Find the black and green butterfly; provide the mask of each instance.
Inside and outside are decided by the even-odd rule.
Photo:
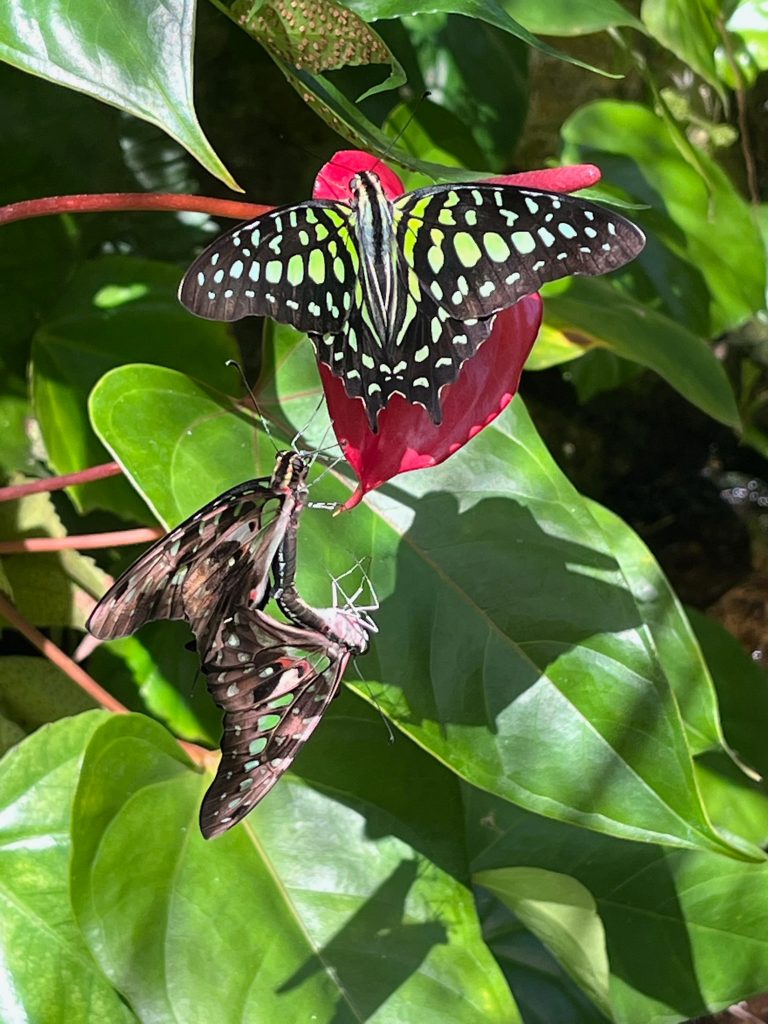
[[[310,334],[318,358],[343,380],[348,394],[363,399],[372,429],[376,431],[378,414],[395,392],[425,406],[435,424],[441,421],[440,389],[457,378],[460,367],[489,335],[495,314],[549,282],[570,275],[599,275],[619,268],[638,255],[646,242],[642,231],[625,218],[577,197],[530,188],[479,182],[428,187],[388,200],[374,171],[355,174],[350,183],[350,203],[319,199],[277,209],[222,235],[198,257],[182,279],[179,300],[193,313],[208,319],[232,321],[250,315],[266,315]]]
[[[115,583],[94,608],[87,627],[98,638],[107,640],[129,635],[148,622],[160,619],[184,619],[191,627],[211,695],[224,712],[222,760],[201,807],[200,826],[206,839],[219,835],[241,820],[275,784],[314,729],[336,691],[350,656],[364,653],[376,628],[366,611],[346,603],[321,610],[303,601],[295,586],[297,535],[300,515],[306,504],[308,461],[296,452],[278,452],[272,477],[248,481],[228,490],[151,546]],[[272,597],[290,622],[277,621],[262,610]]]

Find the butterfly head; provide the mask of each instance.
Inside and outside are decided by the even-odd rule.
[[[271,485],[275,491],[286,493],[294,491],[301,487],[305,484],[309,468],[308,461],[303,455],[291,450],[291,451],[278,451],[271,481]]]
[[[360,171],[349,181],[349,189],[357,206],[368,203],[376,203],[386,199],[379,176],[374,171]]]

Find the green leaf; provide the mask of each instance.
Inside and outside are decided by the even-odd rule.
[[[103,592],[108,578],[91,558],[70,549],[48,553],[39,552],[4,555],[2,559],[3,570],[19,612],[38,626],[72,626],[82,630],[93,603],[89,598]],[[38,537],[62,538],[67,533],[57,514],[49,494],[41,493],[26,496],[13,502],[0,503],[0,536],[8,540]]]
[[[45,658],[9,655],[0,659],[0,713],[7,719],[19,725],[24,733],[29,733],[47,723],[93,709],[96,705],[92,699],[58,668]]]
[[[282,61],[297,68],[306,67],[315,74],[347,67],[374,64],[389,64],[391,72],[385,81],[369,89],[358,101],[380,92],[401,87],[407,79],[400,65],[381,37],[350,9],[332,0],[296,0],[290,3],[285,0],[237,0],[230,9],[230,15],[242,28]]]
[[[512,161],[528,110],[528,47],[493,25],[475,21],[470,32],[465,18],[443,13],[404,17],[401,22],[413,48],[421,79],[425,83],[441,83],[435,93],[442,108],[456,116],[464,126],[464,132],[482,154],[480,161],[470,165],[487,167],[496,172],[505,171]],[[408,125],[400,144],[412,148],[412,126]],[[420,103],[416,107],[417,118],[425,114]]]
[[[100,645],[89,658],[89,671],[98,679],[109,680],[110,692],[126,706],[136,710],[144,710],[165,724],[177,735],[189,740],[206,742],[215,747],[221,732],[221,714],[209,697],[196,654],[186,648],[192,635],[184,623],[151,623],[142,629],[140,636],[131,636]]]
[[[33,463],[30,451],[30,440],[27,434],[27,420],[29,405],[22,386],[0,370],[0,440],[0,474],[6,478],[16,471],[28,471]]]
[[[125,468],[126,473],[158,517],[166,526],[180,522],[203,504],[234,484],[253,475],[256,438],[252,419],[237,413],[234,401],[220,392],[174,370],[139,364],[119,367],[104,375],[93,390],[89,405],[92,424],[103,443]],[[148,450],[145,439],[151,435],[153,439],[152,449]],[[265,451],[264,468],[271,461]],[[262,435],[262,444],[267,448],[269,443]]]
[[[183,767],[178,750],[161,728],[135,716],[113,718],[95,733],[87,750],[74,810],[72,896],[78,921],[101,968],[144,1020],[265,1021],[356,1022],[374,1018],[393,1023],[411,1018],[414,1006],[425,1019],[512,1024],[520,1020],[498,969],[482,941],[471,893],[453,875],[463,869],[463,847],[454,828],[461,822],[457,786],[448,774],[427,768],[424,784],[417,769],[425,757],[416,749],[392,750],[375,715],[349,697],[344,712],[323,723],[328,734],[319,758],[337,785],[307,785],[290,777],[236,829],[209,844],[198,834],[197,816],[203,781]],[[424,800],[439,793],[445,800],[427,811],[431,832],[417,831]],[[190,949],[193,955],[167,956],[168,948]]]
[[[643,24],[614,0],[545,0],[534,5],[527,0],[503,0],[502,4],[506,12],[525,26],[528,30],[539,34],[565,37],[582,35],[614,27],[629,26],[644,32]]]
[[[296,68],[273,53],[271,56],[290,84],[302,97],[312,111],[329,126],[358,148],[366,150],[392,163],[421,172],[434,180],[458,181],[476,179],[479,172],[418,159],[405,149],[393,144],[392,138],[364,116],[358,105],[349,101],[325,76],[313,73],[305,68]]]
[[[616,354],[655,371],[688,400],[719,421],[733,427],[741,425],[734,394],[722,364],[703,340],[670,318],[623,294],[604,281],[573,278],[547,296],[545,304],[547,324],[572,338],[576,337],[584,348],[595,345],[604,346]]]
[[[310,601],[328,604],[328,573],[338,573],[370,553],[372,578],[381,603],[376,651],[363,662],[373,682],[366,694],[414,740],[469,782],[542,813],[622,836],[734,853],[736,849],[712,830],[700,801],[677,704],[635,594],[643,578],[628,580],[588,507],[554,465],[518,400],[504,417],[451,459],[450,467],[411,475],[389,494],[370,497],[371,507],[339,520],[308,513],[302,523],[301,548],[313,556],[301,561],[300,585]],[[248,474],[247,456],[257,445],[247,421],[229,414],[210,390],[167,369],[131,366],[111,373],[93,393],[93,424],[164,519],[175,522]],[[690,639],[676,650],[674,670],[693,680],[701,669],[699,651]],[[151,417],[156,447],[150,455],[140,439]],[[747,846],[738,855],[760,856]],[[510,589],[509,580],[532,581]],[[340,485],[327,481],[335,498]]]
[[[105,979],[88,952],[74,920],[69,897],[70,811],[84,746],[105,716],[103,712],[92,712],[42,728],[7,754],[0,762],[0,892],[3,908],[0,918],[0,950],[6,979],[3,994],[3,1018],[8,1021],[44,1021],[53,1024],[129,1024],[136,1019]]]
[[[474,877],[475,883],[484,886],[502,900],[544,944],[603,1012],[610,1017],[609,971],[604,932],[594,900],[588,890],[576,880],[566,875],[535,868],[518,867],[490,870],[477,873]]]
[[[179,270],[171,265],[123,257],[108,257],[82,266],[35,338],[33,352],[33,389],[36,409],[52,466],[60,473],[73,472],[107,460],[105,451],[90,431],[87,415],[87,394],[102,374],[116,365],[137,359],[186,369],[220,387],[238,389],[236,374],[224,364],[238,352],[225,326],[193,318],[180,307],[176,298]],[[70,489],[81,510],[106,507],[121,515],[147,521],[147,511],[122,480],[109,479]],[[148,424],[144,440],[153,433]]]
[[[746,837],[757,846],[764,848],[768,842],[768,788],[765,783],[747,778],[741,769],[723,754],[711,754],[697,760],[696,766],[698,783],[709,814],[719,829]]]
[[[721,5],[714,0],[642,0],[641,17],[649,32],[658,42],[664,45],[714,87],[722,94],[722,85],[716,72],[714,54],[720,40],[716,25]]]
[[[354,0],[348,5],[367,21],[374,21],[439,13],[459,15],[494,26],[520,40],[529,46],[549,56],[604,75],[610,78],[620,77],[601,70],[557,49],[542,41],[509,14],[504,6],[495,0]]]
[[[694,754],[725,747],[713,682],[693,630],[671,586],[643,541],[614,513],[594,502],[588,502],[590,511],[603,532],[609,548],[617,560],[649,631],[651,643],[669,681],[685,722],[689,746]]]
[[[565,162],[594,162],[602,168],[606,180],[623,187],[633,199],[649,207],[649,211],[639,210],[632,217],[648,232],[648,245],[631,267],[636,278],[640,268],[646,280],[637,283],[640,296],[650,303],[662,300],[667,314],[694,332],[710,338],[738,325],[763,307],[765,284],[765,251],[751,210],[719,166],[704,153],[697,151],[698,169],[690,163],[690,154],[678,147],[680,140],[654,112],[642,105],[601,100],[583,107],[569,118],[562,130]]]
[[[117,0],[88,0],[74,7],[57,0],[8,0],[0,12],[0,59],[27,72],[84,93],[158,126],[187,149],[208,171],[233,189],[238,187],[207,141],[195,114],[192,91],[192,69],[195,4],[190,0],[165,0],[160,18],[154,0],[136,0],[128,5]]]
[[[666,850],[616,840],[537,817],[481,793],[465,791],[468,846],[474,858],[474,871],[532,867],[567,874],[590,892],[604,930],[611,975],[610,994],[612,1017],[617,1024],[676,1022],[714,1012],[764,989],[768,943],[764,921],[768,920],[768,863],[745,864],[711,853]]]
[[[543,370],[575,360],[586,354],[590,349],[591,342],[589,338],[580,335],[577,340],[572,339],[565,330],[559,330],[545,320],[542,324],[534,346],[525,364],[525,369],[531,371]]]
[[[726,26],[726,30],[730,38],[730,53],[721,41],[715,55],[715,60],[718,77],[731,88],[737,88],[741,85],[737,80],[731,56],[732,52],[742,77],[749,85],[753,85],[759,73],[768,67],[768,11],[764,0],[743,0],[735,6]]]
[[[735,638],[717,622],[693,609],[688,609],[688,616],[714,681],[726,738],[741,759],[768,779],[768,751],[759,730],[755,730],[755,723],[768,719],[768,689],[765,684],[765,671],[752,661]]]

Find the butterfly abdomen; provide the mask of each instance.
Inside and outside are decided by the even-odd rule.
[[[396,272],[397,256],[397,245],[394,231],[392,206],[383,191],[378,177],[369,171],[355,176],[350,184],[354,199],[353,208],[354,212],[353,229],[359,252],[362,290],[365,300],[363,314],[372,336],[382,351],[388,351],[390,340],[397,329],[397,290],[399,283]]]

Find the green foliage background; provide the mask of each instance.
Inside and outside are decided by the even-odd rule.
[[[765,421],[765,122],[759,121],[768,57],[768,11],[762,0],[645,0],[641,5],[604,0],[462,0],[265,3],[177,0],[7,0],[0,14],[0,202],[69,193],[154,190],[225,195],[237,181],[255,202],[280,204],[308,197],[316,170],[337,148],[364,147],[396,163],[408,186],[571,161],[597,163],[604,172],[599,194],[628,208],[650,239],[642,258],[611,279],[565,281],[547,290],[545,324],[518,397],[504,415],[443,467],[399,478],[341,520],[308,511],[301,530],[301,588],[313,602],[328,603],[329,577],[370,556],[380,634],[291,773],[243,825],[211,844],[199,837],[196,812],[206,784],[172,736],[215,745],[220,727],[179,624],[158,624],[87,654],[86,669],[136,714],[110,717],[6,627],[0,651],[0,943],[2,1019],[41,1022],[361,1022],[675,1022],[713,1011],[768,987],[768,798],[754,776],[768,772],[764,735],[768,698],[764,676],[716,622],[687,614],[646,545],[616,513],[580,493],[544,444],[523,400],[557,379],[590,408],[620,387],[663,379],[662,401],[687,403],[718,437],[742,435],[763,465],[768,448]],[[239,356],[255,379],[259,403],[285,438],[308,422],[321,392],[309,342],[286,329],[247,323],[231,330],[190,317],[174,299],[181,269],[220,227],[201,214],[111,213],[26,220],[0,228],[0,466],[3,482],[80,470],[116,457],[125,476],[0,505],[1,539],[77,534],[178,521],[228,486],[269,470],[272,448],[238,402],[241,386],[224,361]],[[123,547],[92,558],[73,551],[2,556],[0,592],[69,654],[76,652],[92,601],[137,552]],[[316,489],[318,499],[344,499],[354,485],[339,466]],[[544,424],[560,463],[570,426]],[[309,440],[321,444],[328,422],[314,417]]]

